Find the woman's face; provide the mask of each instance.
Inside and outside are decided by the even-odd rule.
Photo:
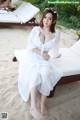
[[[50,27],[52,23],[52,14],[51,13],[47,13],[43,19],[43,26],[46,27]]]

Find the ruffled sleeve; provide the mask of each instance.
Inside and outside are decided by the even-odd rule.
[[[54,55],[56,57],[57,57],[59,53],[59,48],[60,36],[60,31],[58,30],[56,30],[56,39],[54,43],[54,49],[53,47]]]
[[[34,41],[37,31],[37,28],[39,27],[35,27],[31,30],[28,40],[28,50],[31,50],[31,52],[33,48],[36,48],[36,45]]]
[[[56,30],[55,37],[54,45],[52,49],[51,49],[49,53],[51,57],[55,58],[56,57],[59,55],[59,48],[60,36],[60,31],[58,30]]]

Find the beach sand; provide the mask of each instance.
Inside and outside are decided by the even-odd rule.
[[[14,50],[21,49],[25,49],[27,46],[27,39],[32,28],[33,27],[0,27],[0,120],[4,120],[2,117],[2,113],[7,113],[8,117],[8,120],[32,120],[32,117],[29,112],[30,106],[30,101],[27,102],[27,103],[23,101],[19,93],[17,85],[18,73],[18,62],[12,62],[12,59],[14,55]],[[54,97],[52,98],[48,98],[47,100],[48,114],[45,118],[45,120],[80,120],[80,82],[74,82],[76,83],[72,83],[65,85],[57,86]],[[75,35],[75,31],[70,29],[70,30],[63,28],[63,30],[61,30],[61,36],[60,47],[69,47],[74,44],[77,40],[77,36]],[[38,103],[40,109],[40,94],[38,98]]]

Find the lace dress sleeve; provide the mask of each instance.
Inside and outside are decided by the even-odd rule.
[[[37,31],[37,27],[35,27],[31,30],[28,40],[28,50],[32,51],[33,48],[36,48],[36,46],[35,42],[33,42],[34,39]]]
[[[55,58],[56,57],[59,55],[59,48],[60,36],[60,31],[58,30],[56,30],[56,34],[54,35],[56,35],[54,45],[52,49],[51,49],[49,53],[51,57]]]

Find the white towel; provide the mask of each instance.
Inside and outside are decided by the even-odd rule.
[[[8,8],[7,7],[5,8],[0,8],[0,14],[6,14],[8,12]]]

